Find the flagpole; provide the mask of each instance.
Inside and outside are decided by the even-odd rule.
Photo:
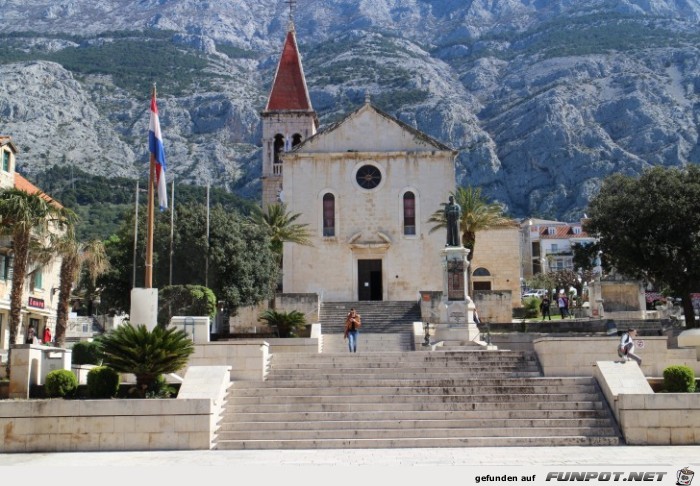
[[[171,217],[170,240],[170,259],[169,266],[170,264],[169,281],[169,285],[172,286],[173,284],[173,265],[174,243],[174,206],[175,184],[174,177],[173,179],[171,189]]]
[[[137,178],[136,182],[135,203],[134,230],[134,236],[133,259],[133,269],[132,284],[132,288],[136,288],[136,279],[137,257],[138,228],[139,200],[139,182]]]
[[[149,163],[148,203],[147,216],[147,233],[146,252],[145,275],[145,279],[144,288],[152,288],[153,252],[153,241],[154,209],[154,192],[155,170],[155,155],[151,152]],[[156,94],[156,87],[154,82],[152,93],[152,97],[155,98]]]
[[[209,244],[210,236],[209,232],[210,222],[210,187],[207,183],[206,192],[206,246],[205,269],[205,287],[208,287],[208,279],[209,257]]]

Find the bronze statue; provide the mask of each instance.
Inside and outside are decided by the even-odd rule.
[[[445,215],[447,226],[447,235],[446,246],[453,247],[461,247],[460,216],[461,218],[461,208],[458,204],[454,202],[454,197],[450,194],[448,203],[445,207]]]

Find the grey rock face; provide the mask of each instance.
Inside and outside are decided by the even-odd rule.
[[[614,172],[636,174],[652,165],[680,166],[700,162],[697,140],[700,43],[700,3],[696,0],[559,0],[550,2],[526,0],[360,0],[299,3],[294,18],[312,101],[323,123],[333,122],[363,102],[366,91],[377,106],[460,151],[457,169],[458,183],[482,186],[487,195],[504,203],[513,215],[577,220],[605,177]],[[99,1],[0,0],[8,36],[5,40],[23,62],[0,58],[0,133],[11,135],[22,150],[18,163],[31,173],[56,163],[74,164],[99,175],[144,175],[147,161],[148,93],[137,94],[115,73],[79,70],[61,55],[90,46],[121,45],[127,31],[142,31],[139,43],[165,39],[181,53],[207,60],[179,92],[168,92],[169,81],[189,72],[187,67],[158,74],[158,99],[170,177],[194,183],[214,183],[257,198],[260,170],[260,111],[264,106],[287,26],[288,9],[279,1],[111,0]]]

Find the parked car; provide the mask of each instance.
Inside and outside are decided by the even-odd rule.
[[[531,290],[527,292],[522,295],[522,299],[526,299],[528,298],[535,297],[540,299],[544,297],[547,293],[548,292],[544,289],[534,289],[536,290]]]

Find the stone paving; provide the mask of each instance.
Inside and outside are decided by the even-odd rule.
[[[117,452],[6,454],[0,456],[0,467],[12,466],[37,468],[46,471],[45,467],[62,466],[116,467],[123,466],[257,466],[430,466],[498,466],[605,465],[686,467],[700,464],[700,446],[636,446],[574,447],[497,447],[410,449],[353,449],[315,450],[193,451]]]

